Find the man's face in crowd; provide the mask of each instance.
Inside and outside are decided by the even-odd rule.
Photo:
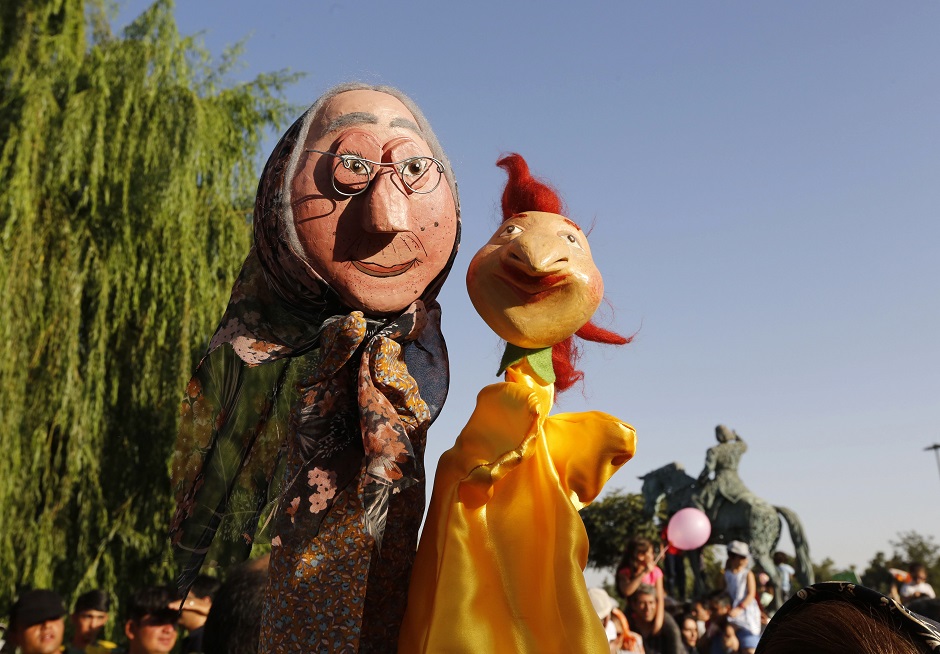
[[[169,654],[175,645],[178,637],[176,621],[168,616],[156,616],[149,614],[139,621],[128,620],[125,626],[125,633],[129,641],[128,654]]]
[[[632,601],[633,610],[635,615],[638,620],[644,623],[651,623],[654,621],[656,612],[656,600],[655,596],[644,593],[636,593]]]
[[[456,202],[445,177],[427,194],[438,174],[435,168],[417,176],[406,166],[379,166],[355,162],[345,167],[341,158],[304,150],[291,183],[291,201],[297,235],[311,266],[339,295],[346,305],[372,313],[391,314],[411,305],[444,268],[453,250],[457,232]],[[410,111],[394,96],[371,90],[346,91],[330,99],[314,120],[304,146],[306,150],[317,150],[337,155],[351,155],[374,162],[391,163],[433,156]],[[367,185],[343,188],[342,179],[352,171],[371,178]],[[348,193],[364,188],[360,194],[350,197],[337,192],[332,179],[336,170],[341,190]],[[417,193],[404,184],[401,171],[410,180]]]
[[[170,603],[169,608],[174,611],[178,612],[180,616],[179,623],[185,630],[192,631],[201,627],[205,624],[212,602],[209,597],[199,598],[190,593],[189,597],[185,601],[177,600]]]
[[[26,627],[15,629],[12,641],[20,647],[22,654],[51,654],[60,650],[64,635],[64,618],[57,618]]]
[[[108,618],[108,613],[101,611],[89,609],[71,615],[70,620],[73,626],[74,632],[73,642],[80,647],[84,647],[95,642],[101,630],[107,622]]]
[[[740,644],[736,634],[735,628],[729,624],[725,624],[721,633],[721,641],[725,651],[732,652],[737,652],[740,648]]]
[[[688,647],[694,647],[698,638],[698,629],[696,621],[691,618],[686,618],[683,622],[681,629],[682,636],[685,643]]]
[[[700,602],[695,602],[692,607],[691,614],[697,621],[708,622],[711,616],[711,612],[705,605]]]

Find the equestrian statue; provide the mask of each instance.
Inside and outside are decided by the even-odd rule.
[[[683,508],[694,507],[704,511],[711,523],[711,535],[707,544],[726,544],[733,540],[748,542],[755,562],[773,581],[776,592],[774,604],[778,609],[782,602],[779,573],[772,557],[782,534],[780,516],[786,521],[796,552],[796,577],[805,586],[815,582],[808,546],[800,520],[791,509],[772,505],[749,490],[738,475],[738,464],[747,447],[745,441],[734,431],[720,424],[715,430],[718,444],[708,449],[704,468],[697,480],[687,474],[682,465],[674,462],[641,476],[644,513],[650,520],[654,515],[661,499],[665,499],[665,510],[668,517]],[[694,577],[694,594],[699,597],[704,591],[700,562],[701,550],[686,552]]]

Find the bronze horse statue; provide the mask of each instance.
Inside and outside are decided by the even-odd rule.
[[[786,521],[796,552],[796,577],[804,586],[814,583],[814,575],[807,542],[799,518],[788,508],[775,506],[752,494],[736,502],[721,502],[711,520],[711,535],[707,544],[726,544],[734,539],[749,543],[752,556],[761,569],[770,576],[776,590],[775,605],[778,609],[782,602],[779,574],[772,558],[782,533],[780,516]],[[641,492],[644,498],[644,514],[651,520],[661,499],[665,498],[667,515],[671,517],[675,512],[687,507],[697,507],[696,497],[699,490],[696,480],[687,474],[679,463],[671,463],[640,477],[643,483]],[[699,563],[700,551],[688,552],[694,576],[694,591],[697,597],[703,593],[704,587]]]

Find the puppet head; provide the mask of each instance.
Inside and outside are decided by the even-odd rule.
[[[282,278],[278,286],[300,296],[321,296],[329,289],[345,307],[378,316],[397,314],[418,299],[434,295],[456,252],[459,230],[456,190],[449,164],[426,120],[413,102],[395,89],[354,84],[334,89],[312,106],[283,140],[290,150],[274,153],[265,173],[273,173],[273,189],[259,189],[260,215],[277,217],[259,230],[256,220],[256,242],[268,273]]]
[[[502,199],[503,223],[490,240],[474,257],[470,264],[467,276],[468,291],[474,307],[492,329],[509,343],[523,349],[536,350],[551,347],[558,391],[565,390],[584,375],[573,367],[579,353],[571,337],[576,334],[588,340],[619,344],[629,340],[589,322],[603,298],[603,280],[593,261],[586,236],[578,225],[562,214],[565,210],[562,201],[552,189],[531,176],[526,163],[520,155],[512,154],[496,162],[510,174]]]

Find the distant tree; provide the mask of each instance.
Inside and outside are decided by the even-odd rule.
[[[724,574],[725,550],[725,545],[706,545],[702,551],[702,569],[705,586],[709,589],[715,589],[719,587]],[[687,577],[688,581],[687,585],[690,592],[692,591],[691,582],[691,578]]]
[[[898,539],[889,542],[894,549],[895,555],[901,557],[909,563],[914,562],[921,562],[930,570],[937,567],[940,562],[940,546],[935,542],[933,537],[924,535],[912,530],[907,532],[902,532],[898,535]]]
[[[931,536],[926,536],[912,530],[898,534],[898,539],[890,542],[893,549],[891,557],[887,557],[884,552],[877,552],[861,576],[861,580],[864,585],[885,593],[889,592],[895,579],[889,570],[891,568],[906,571],[912,562],[919,562],[926,566],[929,580],[936,585],[940,580],[940,547]]]
[[[832,578],[841,571],[836,569],[835,563],[830,557],[826,557],[819,563],[813,562],[814,577],[816,582],[820,582],[832,580]],[[796,579],[792,579],[797,589],[799,587],[799,583]]]
[[[617,489],[604,498],[589,505],[580,512],[590,543],[588,565],[596,569],[614,568],[619,562],[628,539],[635,537],[645,537],[657,542],[659,530],[653,520],[646,518],[643,513],[644,500],[641,494],[624,493]]]
[[[894,558],[889,561],[884,552],[878,551],[870,562],[861,576],[862,584],[869,587],[884,593],[888,593],[895,580],[893,576],[889,571],[889,568],[906,569],[904,562]]]
[[[167,463],[175,438],[180,398],[195,361],[207,343],[250,242],[249,222],[262,132],[285,121],[287,107],[279,97],[291,77],[283,73],[264,75],[246,84],[225,85],[222,80],[239,53],[231,50],[216,67],[196,42],[178,35],[170,0],[158,1],[116,37],[112,33],[103,0],[23,0],[0,3],[0,333],[4,346],[0,374],[0,606],[7,606],[18,586],[54,587],[68,595],[101,585],[124,597],[128,587],[168,578],[166,528],[171,507]]]

